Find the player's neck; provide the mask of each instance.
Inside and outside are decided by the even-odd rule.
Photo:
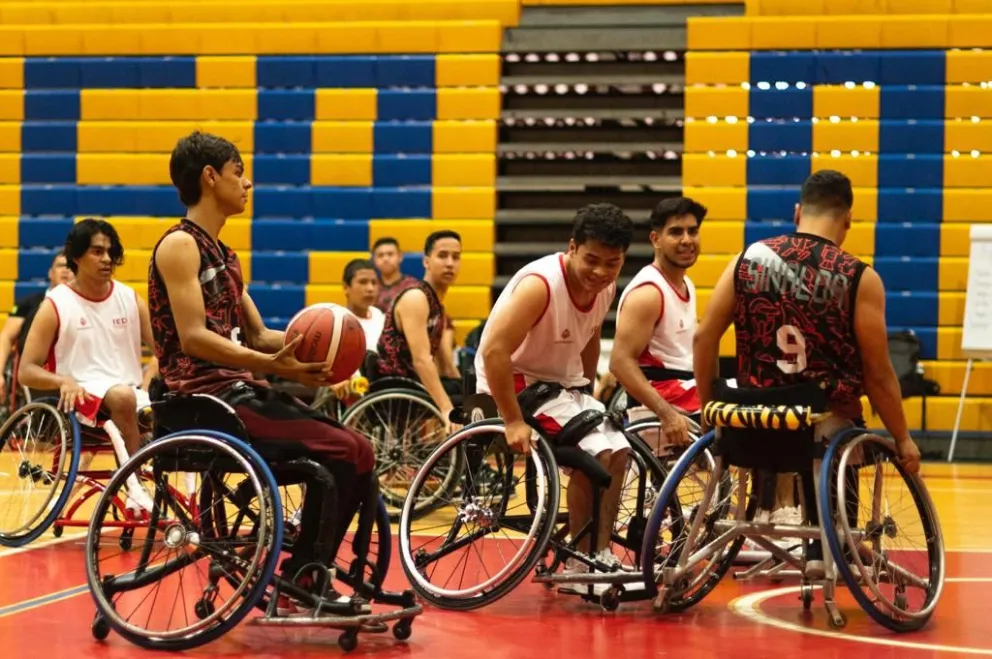
[[[206,203],[202,203],[194,207],[188,209],[186,216],[188,220],[201,228],[205,231],[216,241],[227,219],[225,215],[215,207],[210,207]]]
[[[93,278],[77,273],[76,277],[68,285],[84,297],[93,300],[102,300],[108,296],[112,288],[112,281],[99,278]]]
[[[447,292],[448,288],[446,285],[435,281],[431,278],[429,274],[425,274],[423,281],[429,284],[438,296],[439,301],[443,302]]]
[[[683,286],[686,272],[687,269],[674,265],[666,259],[660,256],[655,258],[654,265],[662,274],[674,287],[679,288]]]
[[[830,241],[835,244],[839,244],[840,235],[843,228],[842,222],[832,217],[805,216],[801,218],[796,227],[796,232],[814,235]]]
[[[402,272],[398,269],[389,275],[381,274],[381,280],[384,285],[389,286],[396,284],[402,277]]]
[[[352,312],[357,317],[361,319],[367,319],[369,316],[369,306],[359,306],[348,303],[347,306],[348,310]]]

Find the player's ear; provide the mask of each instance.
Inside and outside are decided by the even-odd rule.
[[[574,255],[577,249],[577,246],[574,240],[575,239],[570,237],[568,247],[568,255]]]
[[[201,178],[202,183],[211,187],[215,185],[219,176],[218,172],[210,165],[206,165],[203,170]]]

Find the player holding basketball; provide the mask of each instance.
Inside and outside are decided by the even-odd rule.
[[[321,516],[334,516],[324,505],[320,487],[307,487],[302,512],[302,526],[290,557],[281,568],[290,580],[304,565],[315,562],[331,566],[343,536],[360,505],[376,491],[377,483],[373,476],[374,456],[367,438],[320,415],[287,394],[276,391],[253,373],[277,375],[315,388],[330,383],[327,363],[300,363],[293,355],[299,338],[284,347],[284,332],[267,329],[245,286],[238,255],[218,238],[228,218],[244,211],[252,184],[245,176],[241,154],[228,140],[197,131],[178,141],[170,159],[170,177],[188,211],[186,218],[169,229],[154,249],[149,270],[149,293],[152,323],[162,375],[169,391],[214,394],[229,404],[239,416],[254,444],[273,444],[288,451],[303,451],[328,469],[334,477],[339,500],[336,524],[320,524]],[[327,532],[318,538],[318,528]]]
[[[117,456],[121,464],[141,446],[137,411],[150,405],[147,392],[139,388],[143,382],[141,359],[142,343],[154,349],[148,306],[131,287],[114,279],[115,269],[124,261],[123,247],[114,226],[103,220],[85,219],[73,225],[66,239],[64,252],[74,279],[51,289],[36,315],[27,336],[18,373],[19,382],[33,389],[59,392],[58,408],[68,413],[75,411],[79,419],[89,425],[96,425],[99,411],[106,413],[121,433],[127,454]],[[129,507],[135,502],[150,511],[152,500],[132,476],[128,483]]]
[[[708,211],[704,206],[689,198],[679,197],[660,201],[650,216],[650,240],[654,250],[654,261],[639,271],[625,289],[620,298],[614,344],[611,352],[610,369],[624,388],[631,403],[643,405],[659,419],[668,442],[676,445],[688,443],[688,425],[683,414],[698,415],[700,410],[692,369],[692,341],[697,322],[695,286],[685,272],[697,261],[700,248],[699,228]]]
[[[594,379],[600,352],[601,325],[615,297],[617,279],[633,236],[633,221],[611,203],[586,206],[577,212],[567,252],[553,254],[534,261],[517,272],[500,295],[486,323],[475,360],[478,391],[491,394],[504,421],[507,442],[515,451],[529,453],[535,434],[525,421],[516,395],[533,382],[553,382],[563,387],[557,397],[530,411],[545,429],[555,433],[583,410],[604,410],[603,405],[586,392]],[[617,513],[629,445],[622,433],[603,425],[580,441],[579,447],[598,459],[612,476],[612,484],[602,498],[597,559],[608,564],[620,563],[609,548],[610,538]],[[571,472],[567,492],[570,532],[575,539],[591,516],[591,483],[582,473]],[[565,568],[566,575],[588,572],[587,564],[569,558]],[[585,593],[586,585],[566,584],[561,588]],[[589,553],[588,535],[578,546],[578,551]]]
[[[795,210],[796,231],[751,244],[729,264],[714,289],[710,304],[697,330],[694,343],[694,367],[701,404],[709,402],[718,370],[719,339],[733,322],[735,328],[739,387],[780,387],[815,381],[825,385],[832,417],[820,425],[817,434],[825,440],[844,427],[864,427],[861,397],[865,392],[894,440],[900,461],[910,474],[919,471],[920,451],[909,434],[902,404],[901,390],[889,357],[885,313],[885,292],[880,276],[862,261],[841,249],[852,221],[853,192],[850,180],[843,173],[825,169],[811,175],[802,186],[801,199]],[[818,540],[810,546],[808,571],[823,571],[822,548]],[[815,502],[811,473],[803,476],[806,502]],[[808,505],[809,522],[817,524],[816,505]]]
[[[445,379],[444,357],[440,356],[446,326],[443,302],[447,292],[456,279],[461,266],[461,237],[454,231],[444,230],[431,233],[426,239],[424,251],[425,277],[413,286],[402,291],[395,299],[386,316],[385,324],[378,346],[377,377],[408,377],[422,383],[441,412],[450,431],[454,427],[448,418],[453,406],[450,396],[460,394],[461,379]]]

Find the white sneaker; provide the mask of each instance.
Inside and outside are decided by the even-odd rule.
[[[154,501],[144,488],[139,485],[136,487],[128,485],[128,494],[126,504],[126,509],[136,514],[139,518],[142,512],[150,514],[154,508]]]
[[[622,571],[635,572],[639,570],[633,566],[629,566],[624,564],[622,559],[615,555],[610,548],[604,548],[597,553],[595,557],[596,560],[606,565],[614,568],[618,568]]]
[[[599,584],[577,583],[572,583],[562,583],[558,585],[558,592],[567,592],[581,595],[585,595],[589,593],[590,585],[592,585],[592,594],[599,596],[611,586],[608,584]],[[589,566],[586,564],[574,558],[568,558],[563,569],[561,574],[566,575],[577,575],[589,573]]]
[[[784,507],[777,509],[771,513],[769,521],[773,524],[780,525],[790,525],[797,526],[803,524],[802,515],[798,506],[792,507]],[[781,538],[773,542],[781,548],[787,550],[791,547],[801,544],[801,540],[797,538]]]

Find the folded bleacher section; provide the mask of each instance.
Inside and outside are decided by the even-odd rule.
[[[926,376],[940,383],[943,396],[927,399],[927,427],[932,430],[952,429],[965,369],[960,350],[971,223],[992,221],[992,18],[992,5],[988,0],[866,0],[795,2],[791,0],[750,1],[745,18],[690,18],[688,35],[684,180],[685,192],[709,204],[711,219],[727,228],[705,228],[703,253],[729,255],[742,244],[790,229],[800,183],[814,170],[830,168],[847,173],[855,187],[855,221],[844,247],[874,264],[887,288],[887,321],[891,330],[912,329],[921,339]],[[992,418],[992,364],[979,364],[971,377],[962,430],[989,430]],[[911,427],[920,428],[923,403],[918,397],[905,402]],[[707,268],[700,285],[713,286],[713,277]]]
[[[232,219],[221,237],[241,252],[254,298],[270,326],[281,327],[302,306],[323,301],[343,302],[341,271],[350,258],[367,257],[370,244],[385,234],[397,237],[407,254],[403,270],[420,276],[424,238],[432,229],[451,228],[463,233],[465,254],[460,279],[445,303],[462,336],[488,314],[493,273],[496,125],[500,110],[499,53],[503,27],[517,23],[518,0],[372,2],[202,3],[160,0],[134,3],[60,1],[0,4],[0,297],[0,308],[9,309],[14,299],[42,286],[54,250],[61,245],[71,223],[82,217],[107,217],[120,231],[128,259],[117,276],[144,289],[150,251],[166,227],[184,214],[168,175],[168,157],[177,139],[197,128],[224,136],[239,146],[255,188],[243,217]]]

